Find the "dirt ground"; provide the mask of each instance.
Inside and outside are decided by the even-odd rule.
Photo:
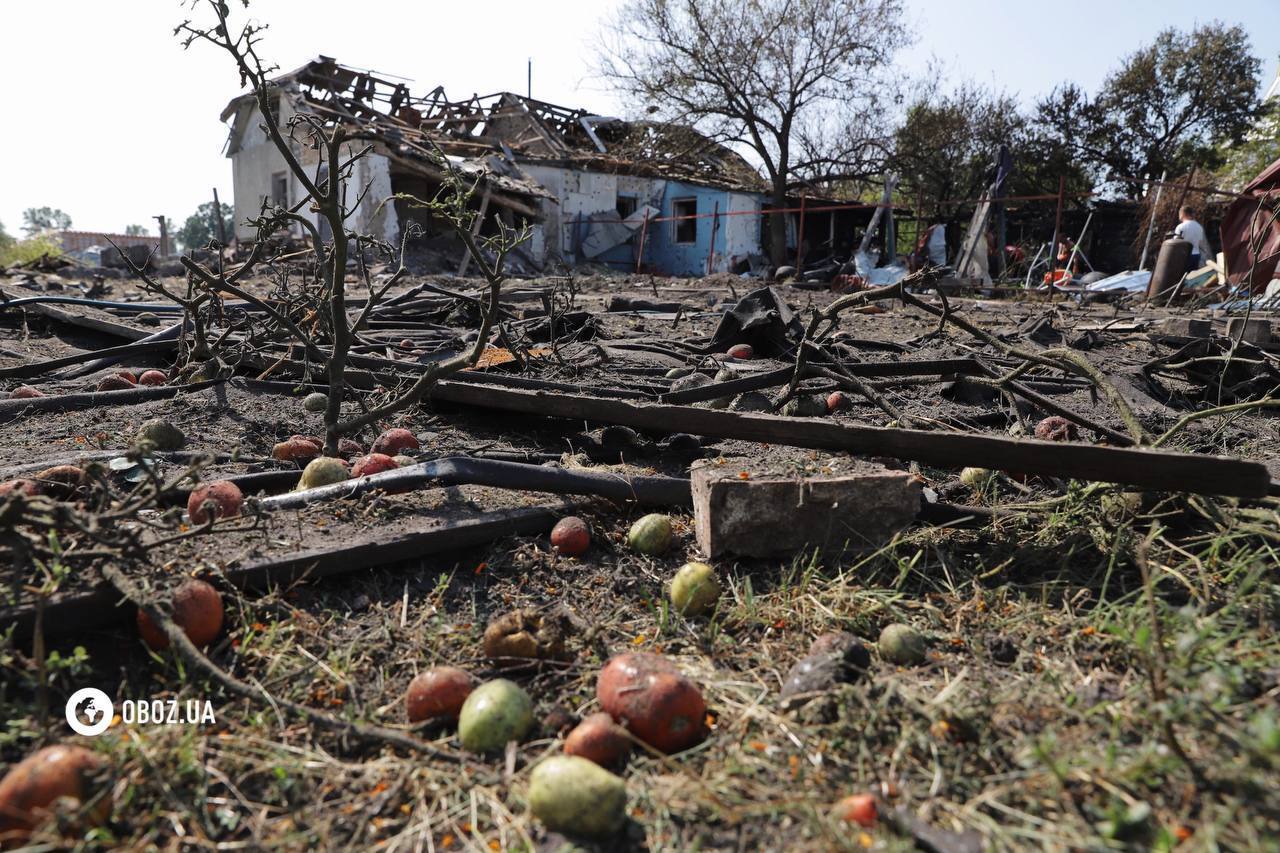
[[[83,539],[64,532],[59,566],[13,560],[0,569],[0,768],[50,743],[82,743],[108,761],[111,816],[90,830],[70,819],[45,824],[34,840],[93,849],[679,850],[1280,849],[1280,594],[1274,549],[1280,538],[1276,501],[1129,492],[1120,487],[1002,474],[962,483],[959,471],[903,461],[936,499],[975,510],[964,523],[914,525],[878,550],[714,561],[725,592],[711,615],[685,619],[669,607],[666,587],[681,564],[700,558],[689,510],[673,509],[675,541],[662,556],[640,556],[625,545],[627,528],[650,508],[587,497],[458,485],[365,496],[267,512],[250,499],[242,517],[114,563],[158,591],[194,575],[212,581],[226,601],[225,626],[206,654],[228,675],[339,718],[409,731],[441,751],[433,756],[305,723],[263,699],[241,698],[170,651],[150,652],[135,629],[135,611],[105,584],[101,560],[70,558]],[[164,399],[63,411],[0,411],[0,482],[61,463],[98,464],[103,487],[123,496],[133,487],[108,463],[127,454],[141,423],[159,417],[180,428],[205,480],[277,472],[271,493],[287,492],[298,466],[270,458],[273,445],[296,434],[323,434],[323,415],[302,409],[307,382],[244,361],[229,381]],[[483,372],[657,396],[671,388],[670,368],[749,374],[791,364],[762,357],[739,363],[691,351],[754,284],[725,275],[690,281],[602,274],[572,280],[573,310],[589,330],[554,347],[535,339],[541,292],[565,293],[565,279],[509,282],[510,308],[544,352],[483,368]],[[1142,367],[1195,344],[1152,332],[1181,309],[952,294],[947,308],[1004,342],[1037,352],[1067,347],[1108,376],[1152,437],[1176,427],[1167,448],[1256,459],[1280,474],[1279,423],[1268,409],[1245,409],[1177,425],[1216,393],[1175,360],[1158,377],[1167,399],[1137,379]],[[608,657],[631,650],[666,654],[706,695],[710,733],[701,745],[673,757],[637,750],[625,768],[628,823],[615,837],[594,843],[549,832],[528,810],[529,769],[561,748],[568,722],[596,711],[595,677]],[[419,439],[418,459],[460,456],[518,459],[576,470],[684,477],[697,457],[749,474],[786,464],[820,471],[831,452],[706,437],[690,452],[655,431],[621,437],[603,425],[429,402],[352,436],[365,448],[387,427],[405,427]],[[414,674],[443,663],[518,682],[535,700],[537,730],[514,751],[495,758],[462,752],[450,726],[408,726],[403,693]],[[845,363],[980,357],[1005,370],[1018,361],[922,310],[885,301],[878,313],[843,313],[835,340]],[[876,380],[875,390],[901,414],[942,430],[1028,436],[1047,411],[942,375]],[[114,724],[99,738],[74,737],[61,717],[67,695],[86,685],[119,699],[209,699],[217,722],[197,725]],[[117,335],[0,307],[0,369],[126,343]],[[794,707],[778,696],[788,671],[819,634],[839,630],[856,635],[873,653],[868,672]],[[500,667],[484,657],[480,640],[491,619],[523,606],[563,615],[569,636],[565,658]],[[429,362],[466,320],[458,308],[373,324],[367,356]],[[1085,382],[1042,373],[1034,387],[1055,403],[1117,433],[1128,429],[1109,400]],[[31,383],[49,396],[85,392],[118,368],[171,370],[171,355],[157,352],[78,377],[0,378],[0,391]],[[526,519],[521,532],[482,533],[483,541],[428,538],[425,553],[375,552],[379,546],[503,513]],[[880,658],[875,642],[886,624],[909,623],[928,641],[924,663],[900,667]],[[580,559],[558,555],[547,539],[554,520],[572,513],[589,522],[592,546]],[[345,545],[354,555],[334,566],[308,556],[288,579],[242,583],[247,569]],[[179,530],[180,496],[123,521],[156,541]],[[876,795],[882,819],[867,828],[831,817],[835,802],[857,792]],[[895,419],[852,391],[848,408],[822,418],[881,427]],[[782,284],[776,290],[803,320],[836,295]],[[642,314],[606,311],[614,296],[681,303],[680,311]],[[49,277],[0,279],[10,295],[47,293]],[[182,475],[193,456],[156,454],[161,479]],[[1265,383],[1274,354],[1264,347],[1243,370]],[[343,404],[350,415],[388,395],[384,386]],[[144,295],[117,280],[105,299],[133,303]],[[103,310],[101,318],[152,333],[161,327]],[[837,384],[812,378],[800,390],[825,397]],[[426,281],[457,291],[476,284],[444,276]],[[1106,436],[1081,428],[1078,442],[1107,443]],[[0,510],[0,546],[15,539]],[[63,295],[79,295],[75,279],[60,279]],[[1226,319],[1198,311],[1221,334]]]

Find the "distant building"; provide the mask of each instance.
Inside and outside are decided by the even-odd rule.
[[[104,253],[114,253],[112,246],[113,242],[122,249],[130,247],[145,247],[146,253],[161,253],[161,240],[159,236],[112,234],[112,233],[66,230],[52,233],[64,253],[92,265],[112,265],[110,257],[104,264]],[[139,248],[138,252],[144,260],[146,256]]]

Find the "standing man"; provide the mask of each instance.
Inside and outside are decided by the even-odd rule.
[[[1187,272],[1191,272],[1200,268],[1213,254],[1204,229],[1195,218],[1195,209],[1188,205],[1180,207],[1179,215],[1181,220],[1174,232],[1176,236],[1191,243],[1191,251]]]

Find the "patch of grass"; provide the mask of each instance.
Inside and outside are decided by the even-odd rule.
[[[1249,510],[1172,495],[1120,501],[1107,489],[1074,487],[1045,512],[1002,518],[982,529],[918,528],[874,553],[839,557],[810,552],[790,560],[720,563],[726,593],[711,617],[687,620],[666,606],[665,584],[692,544],[687,525],[671,555],[639,559],[619,546],[629,521],[613,514],[593,518],[597,546],[584,561],[557,558],[540,539],[505,539],[473,553],[423,561],[230,601],[227,632],[210,654],[220,665],[282,697],[381,725],[403,725],[403,689],[416,671],[445,661],[496,677],[479,650],[484,625],[496,615],[522,606],[567,606],[577,630],[574,661],[501,671],[530,690],[540,718],[557,707],[582,716],[595,710],[595,675],[605,657],[627,650],[662,651],[703,686],[715,723],[706,743],[676,758],[637,754],[626,769],[631,823],[603,849],[910,849],[910,842],[884,828],[851,830],[828,819],[830,805],[849,793],[872,792],[947,831],[977,830],[996,849],[1267,849],[1280,834],[1273,794],[1280,780],[1280,587],[1276,575],[1275,505]],[[169,653],[149,656],[118,637],[119,657],[92,651],[93,678],[118,685],[117,695],[211,698],[219,720],[212,730],[118,726],[92,744],[112,760],[118,781],[113,821],[87,847],[197,845],[535,850],[547,834],[528,814],[525,798],[529,767],[561,746],[555,730],[545,727],[523,746],[510,773],[501,758],[450,765],[314,731],[184,673]],[[919,667],[894,667],[875,658],[867,676],[790,711],[777,698],[787,670],[823,631],[849,630],[870,646],[888,622],[910,622],[929,639],[928,661]],[[32,705],[10,691],[4,758],[15,758],[43,739]],[[5,678],[31,679],[30,663],[6,645]],[[419,735],[449,746],[448,728],[428,728]]]
[[[39,236],[27,239],[0,242],[0,268],[5,268],[35,260],[45,255],[52,257],[58,257],[62,255],[62,250],[55,240],[48,237]]]

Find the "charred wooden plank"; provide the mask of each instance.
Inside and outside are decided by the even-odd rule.
[[[477,514],[471,517],[448,519],[419,517],[411,529],[396,532],[380,528],[342,538],[340,542],[327,542],[325,547],[309,548],[285,554],[255,559],[225,571],[221,578],[236,588],[251,590],[289,583],[305,578],[320,578],[428,555],[482,545],[504,536],[543,533],[573,507],[572,502],[549,500],[533,506]],[[58,594],[45,603],[43,621],[45,633],[91,629],[132,616],[132,608],[120,606],[120,596],[109,583],[99,582],[90,589]],[[15,624],[17,637],[26,638],[32,633],[35,617],[34,606],[0,608],[0,624]]]
[[[1032,474],[1127,484],[1151,489],[1249,497],[1267,496],[1271,481],[1265,465],[1228,457],[976,435],[845,424],[832,421],[713,410],[659,404],[647,405],[575,395],[476,386],[448,380],[439,382],[430,395],[436,400],[501,410],[623,425],[639,429],[700,435],[906,459],[949,468],[973,466]]]

